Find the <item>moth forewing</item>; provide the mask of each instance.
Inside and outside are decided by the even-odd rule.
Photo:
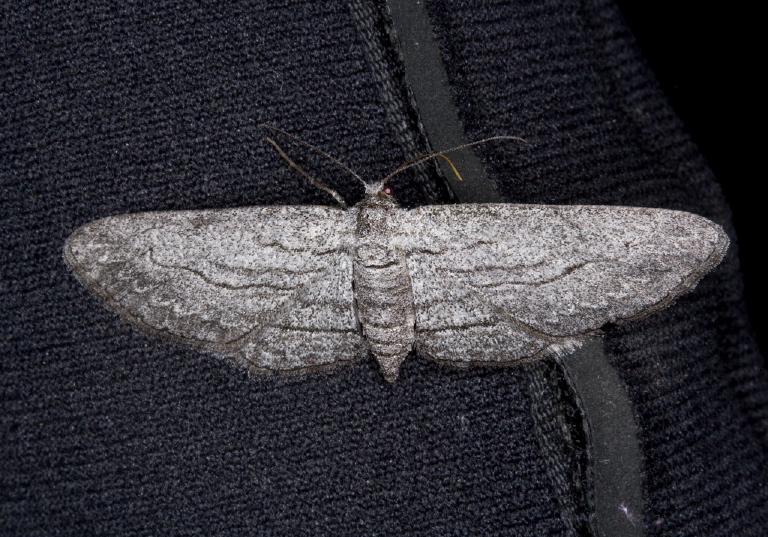
[[[721,227],[691,213],[656,209],[592,206],[491,205],[428,206],[403,213],[399,226],[415,246],[407,256],[414,292],[417,349],[424,355],[445,362],[516,363],[572,349],[604,324],[646,315],[669,305],[675,298],[693,288],[702,276],[721,261],[729,242]]]

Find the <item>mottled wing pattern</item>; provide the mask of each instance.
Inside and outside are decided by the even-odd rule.
[[[572,349],[587,335],[605,324],[647,315],[669,305],[677,296],[693,288],[703,275],[721,261],[729,242],[721,227],[697,215],[670,210],[600,206],[485,205],[428,206],[404,212],[396,224],[412,281],[416,314],[416,347],[421,353],[438,361],[507,363]]]
[[[65,259],[80,280],[127,320],[141,328],[234,359],[252,370],[288,371],[331,367],[337,360],[355,360],[364,348],[355,318],[350,247],[354,229],[346,212],[335,208],[311,206],[267,206],[211,211],[160,212],[120,215],[91,222],[73,233],[65,246]]]

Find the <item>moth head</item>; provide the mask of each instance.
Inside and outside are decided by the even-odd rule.
[[[365,197],[361,204],[368,207],[398,207],[399,205],[395,198],[391,194],[390,188],[384,185],[383,182],[378,182],[374,183],[365,183]]]

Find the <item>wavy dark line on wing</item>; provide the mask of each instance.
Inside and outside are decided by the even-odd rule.
[[[203,273],[195,269],[189,267],[178,265],[166,265],[153,258],[153,248],[149,248],[148,252],[149,256],[150,262],[160,267],[170,270],[184,270],[197,276],[207,283],[215,287],[219,287],[231,290],[237,290],[250,289],[260,287],[284,291],[292,291],[297,287],[284,287],[277,285],[266,283],[256,283],[245,285],[234,285],[221,282],[215,282]],[[306,271],[302,274],[310,274],[317,271]]]
[[[278,329],[282,331],[296,333],[311,333],[315,334],[319,333],[338,334],[358,334],[358,330],[351,328],[342,329],[336,328],[322,328],[322,329],[307,327],[286,326],[277,324],[271,324],[266,328],[274,329]]]
[[[228,341],[226,344],[231,344],[251,336],[255,339],[259,339],[260,335],[266,330],[274,327],[276,322],[284,318],[292,310],[298,295],[320,280],[329,272],[331,267],[327,267],[316,276],[295,289],[286,299],[281,306],[272,317],[270,322],[255,326],[238,337]]]
[[[459,276],[452,281],[470,290],[468,291],[483,303],[490,307],[494,314],[533,338],[539,338],[545,340],[551,344],[555,344],[562,340],[568,339],[568,337],[562,336],[556,336],[540,330],[522,321],[509,312],[505,309],[495,304],[490,298],[486,296],[482,289],[477,288],[474,284],[468,281],[463,276]],[[419,333],[423,330],[418,329]]]

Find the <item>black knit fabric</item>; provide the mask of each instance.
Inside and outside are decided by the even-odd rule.
[[[273,123],[323,148],[369,179],[380,178],[406,159],[419,134],[405,137],[387,102],[361,25],[343,2],[155,2],[5,2],[0,47],[2,129],[0,150],[2,295],[0,299],[0,531],[7,535],[160,534],[364,535],[568,535],[549,461],[536,433],[527,375],[523,369],[450,369],[411,355],[394,385],[384,382],[373,359],[329,373],[297,378],[252,378],[222,360],[151,337],[125,325],[76,282],[61,259],[65,238],[85,221],[126,212],[230,207],[261,204],[333,203],[285,165],[265,141],[259,123]],[[621,204],[690,210],[719,222],[732,234],[730,215],[715,180],[670,111],[611,0],[518,3],[456,0],[428,4],[469,139],[504,134],[524,136],[529,144],[493,144],[479,150],[501,193],[512,202]],[[608,328],[605,343],[634,404],[644,459],[646,515],[637,521],[652,535],[761,535],[768,524],[768,379],[748,330],[734,245],[722,265],[670,309],[639,322]],[[292,156],[354,202],[362,196],[362,187],[317,156],[287,143]],[[449,197],[437,186],[430,190],[405,175],[393,184],[396,196],[408,205]]]

